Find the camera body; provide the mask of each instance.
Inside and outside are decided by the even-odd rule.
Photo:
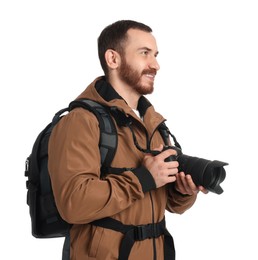
[[[178,170],[180,173],[181,171],[186,174],[190,174],[194,182],[198,186],[202,186],[208,190],[217,194],[223,193],[223,190],[220,185],[224,180],[226,176],[226,172],[224,168],[228,163],[223,162],[215,160],[216,161],[212,161],[201,158],[189,156],[183,154],[181,149],[175,146],[164,146],[163,151],[170,149],[175,149],[178,154],[174,156],[170,156],[164,160],[167,162],[172,161],[178,161],[179,165]]]

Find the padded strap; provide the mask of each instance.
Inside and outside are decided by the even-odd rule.
[[[77,99],[79,100],[72,101],[69,105],[69,110],[71,110],[77,107],[81,107],[86,109],[92,112],[97,118],[99,123],[100,131],[100,140],[99,142],[101,158],[101,165],[104,167],[108,167],[110,166],[116,151],[118,139],[116,127],[110,114],[108,108],[95,101],[87,99]]]

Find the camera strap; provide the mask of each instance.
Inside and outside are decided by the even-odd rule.
[[[180,148],[182,150],[181,146],[178,142],[175,136],[171,133],[169,129],[165,123],[164,121],[159,127],[159,129],[158,129],[164,141],[165,145],[171,145],[169,140],[169,136],[171,136],[176,147]]]
[[[146,148],[142,148],[139,144],[135,135],[134,131],[132,127],[132,118],[124,113],[124,112],[120,110],[116,107],[111,107],[110,111],[116,122],[118,126],[123,127],[128,127],[131,131],[134,143],[137,149],[144,153],[150,153],[154,155],[158,154],[158,152],[154,150],[151,150],[148,143]],[[165,144],[166,145],[170,145],[170,141],[169,136],[171,136],[176,147],[180,148],[181,150],[181,147],[176,138],[170,131],[168,127],[166,126],[165,122],[162,122],[158,127],[158,131],[159,131],[162,137]]]

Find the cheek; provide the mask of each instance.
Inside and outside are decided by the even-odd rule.
[[[132,56],[132,57],[130,60],[129,58],[127,63],[134,71],[138,71],[136,72],[140,73],[144,70],[146,69],[146,64],[141,58],[140,60],[138,56]]]

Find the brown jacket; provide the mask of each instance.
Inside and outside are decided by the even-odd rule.
[[[123,234],[116,231],[91,225],[92,221],[106,217],[110,217],[129,225],[141,225],[160,221],[164,218],[165,210],[180,214],[192,206],[197,196],[184,196],[175,191],[171,184],[157,189],[154,181],[148,170],[140,165],[145,154],[138,150],[134,144],[131,131],[128,127],[117,127],[118,135],[118,147],[111,166],[133,168],[134,170],[125,172],[119,175],[110,173],[106,178],[100,179],[99,126],[96,117],[90,112],[82,108],[76,108],[63,118],[54,129],[51,135],[49,145],[49,169],[56,203],[62,217],[68,222],[73,224],[70,234],[70,260],[109,260],[118,258],[118,250]],[[144,120],[138,117],[126,103],[103,78],[98,78],[77,98],[89,98],[109,106],[115,106],[133,118],[132,125],[138,144],[145,149],[148,144],[152,149],[159,146],[163,142],[157,128],[165,119],[155,111],[153,107],[145,97],[140,98],[138,108]],[[164,259],[163,250],[164,237],[161,236],[155,239],[155,243],[150,239],[135,242],[128,259],[132,260],[153,259],[154,249],[158,260]]]

